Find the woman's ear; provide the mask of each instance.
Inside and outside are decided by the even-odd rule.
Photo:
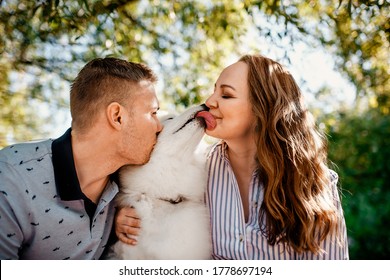
[[[106,114],[107,120],[110,126],[117,130],[121,130],[122,128],[123,118],[124,108],[117,102],[113,102],[109,104],[106,109]]]

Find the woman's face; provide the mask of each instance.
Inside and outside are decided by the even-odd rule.
[[[213,137],[226,140],[226,141],[248,139],[253,136],[255,124],[255,118],[252,110],[252,106],[249,101],[248,72],[248,67],[246,63],[242,62],[236,62],[223,70],[215,84],[214,92],[206,101],[206,105],[210,108],[210,112],[216,120],[217,126],[212,130],[206,130],[206,134]]]

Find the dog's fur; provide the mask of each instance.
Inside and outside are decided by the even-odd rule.
[[[141,219],[141,229],[137,245],[133,246],[127,245],[119,241],[112,246],[109,259],[209,259],[211,255],[211,246],[209,214],[204,202],[204,196],[207,178],[206,169],[206,155],[198,149],[204,134],[205,123],[203,119],[195,117],[197,112],[205,110],[204,106],[197,106],[189,109],[177,117],[166,117],[162,122],[164,126],[163,131],[159,134],[157,143],[152,153],[150,161],[146,165],[140,166],[125,166],[120,171],[120,192],[117,198],[119,206],[134,206]]]

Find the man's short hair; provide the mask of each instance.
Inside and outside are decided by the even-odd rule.
[[[147,66],[141,63],[136,63],[116,58],[109,57],[107,58],[100,58],[94,59],[86,64],[79,73],[71,86],[70,97],[70,108],[72,119],[72,127],[76,127],[80,130],[85,130],[92,125],[98,112],[113,102],[117,102],[121,104],[128,104],[131,100],[131,91],[140,82],[145,80],[155,84],[157,78],[153,71]]]

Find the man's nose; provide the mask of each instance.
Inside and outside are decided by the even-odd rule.
[[[163,127],[163,126],[159,120],[158,122],[157,129],[157,133],[160,133],[162,131]]]

